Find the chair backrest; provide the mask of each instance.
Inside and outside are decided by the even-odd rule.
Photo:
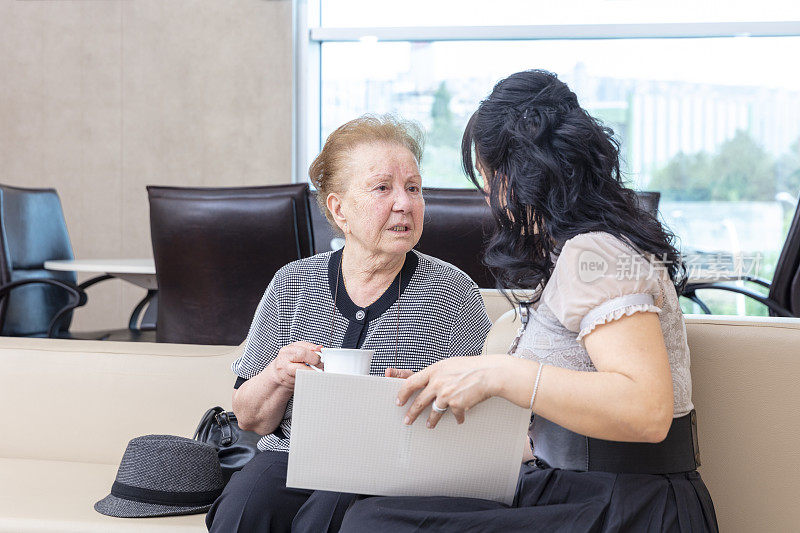
[[[19,280],[37,278],[53,278],[72,283],[76,282],[75,272],[58,272],[45,270],[43,264],[47,260],[73,260],[73,253],[59,196],[54,189],[30,189],[0,185],[0,285]],[[70,301],[68,295],[57,287],[41,284],[33,284],[13,289],[6,298],[0,299],[0,336],[44,336],[54,315]],[[69,312],[60,322],[61,329],[68,329],[72,316]]]
[[[309,191],[310,200],[311,220],[314,237],[315,249],[315,253],[320,253],[333,250],[332,242],[334,238],[342,238],[343,236],[334,230],[323,211],[319,206],[317,198],[317,191]]]
[[[496,286],[494,278],[482,261],[487,241],[493,227],[492,215],[483,195],[476,189],[425,188],[423,192],[426,204],[423,233],[416,247],[419,251],[446,261],[466,272],[480,288],[492,288]],[[311,215],[317,253],[331,250],[330,241],[337,236],[317,204],[316,191],[310,191]],[[642,208],[653,214],[657,214],[661,193],[654,191],[637,191],[637,197]]]
[[[639,202],[639,206],[646,211],[657,216],[661,193],[656,191],[636,191],[637,198]]]
[[[480,288],[495,288],[495,279],[482,261],[487,239],[493,227],[492,215],[482,193],[475,189],[459,189],[427,188],[422,191],[426,205],[422,236],[415,249],[452,264],[467,273]]]
[[[474,189],[459,189],[425,188],[423,192],[426,204],[423,233],[415,249],[452,264],[465,272],[482,288],[495,288],[494,278],[482,262],[486,239],[492,227],[491,213],[481,193]],[[331,226],[322,210],[318,208],[316,191],[310,192],[313,229],[317,253],[331,250],[331,240],[339,236]]]
[[[159,293],[157,338],[158,342],[237,345],[244,340],[261,297],[276,271],[287,263],[313,254],[313,237],[311,232],[307,184],[237,188],[186,188],[149,186],[151,234]]]
[[[769,292],[769,297],[781,306],[790,311],[796,316],[800,316],[800,202],[797,207],[787,233],[786,239],[776,264]]]

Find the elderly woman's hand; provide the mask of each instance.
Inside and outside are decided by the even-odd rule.
[[[318,351],[322,349],[322,346],[303,341],[297,341],[285,346],[281,348],[277,356],[270,366],[273,368],[273,378],[277,384],[290,390],[293,390],[295,382],[295,374],[297,370],[307,368],[306,365],[319,366],[321,362]]]
[[[407,378],[398,395],[397,404],[403,406],[416,391],[420,391],[412,403],[406,415],[405,424],[412,424],[423,410],[435,401],[436,406],[451,410],[458,423],[463,423],[466,411],[475,405],[491,397],[499,394],[504,378],[504,373],[508,368],[509,356],[499,355],[485,355],[474,357],[453,357],[438,362]],[[427,427],[434,428],[444,414],[431,409],[427,422]]]

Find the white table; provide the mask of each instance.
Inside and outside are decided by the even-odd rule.
[[[53,260],[44,262],[44,267],[49,270],[82,272],[106,274],[119,278],[146,289],[151,290],[157,290],[154,259],[86,259],[84,260]]]

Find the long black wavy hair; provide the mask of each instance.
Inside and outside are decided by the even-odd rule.
[[[479,164],[487,183],[489,201],[495,220],[495,230],[488,243],[484,262],[494,274],[500,289],[534,289],[547,283],[553,268],[551,252],[559,251],[564,242],[577,235],[595,231],[607,232],[626,242],[650,260],[655,257],[668,272],[679,293],[685,283],[685,267],[674,244],[675,236],[663,227],[656,217],[640,207],[635,192],[624,186],[620,175],[619,144],[613,137],[613,131],[600,123],[579,105],[576,95],[552,73],[541,70],[530,70],[511,75],[498,83],[469,120],[462,139],[462,162],[465,172],[477,188],[484,189],[474,164]]]

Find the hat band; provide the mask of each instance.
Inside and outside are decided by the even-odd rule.
[[[222,488],[216,490],[206,491],[180,492],[182,491],[165,491],[136,487],[115,481],[112,486],[111,495],[124,499],[144,503],[163,505],[185,505],[198,506],[211,504],[222,492]]]

